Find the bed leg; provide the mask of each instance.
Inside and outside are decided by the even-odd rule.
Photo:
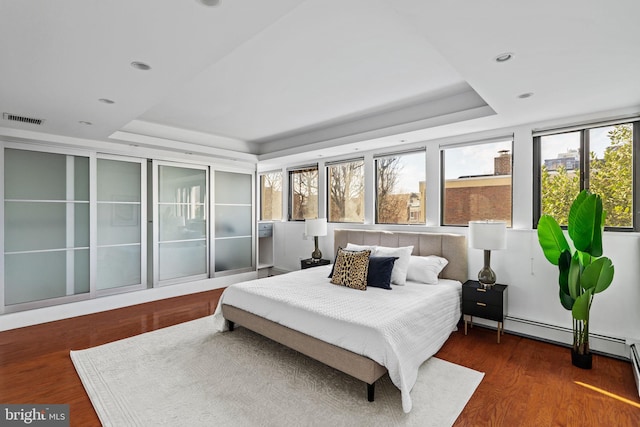
[[[371,384],[367,384],[367,397],[369,402],[373,402],[374,400],[375,387],[375,383]]]
[[[228,322],[229,331],[231,332],[234,331],[235,324],[233,323],[235,322],[229,321]]]

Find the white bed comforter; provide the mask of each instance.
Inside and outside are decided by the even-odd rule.
[[[331,265],[297,271],[282,275],[235,284],[225,289],[214,315],[216,328],[221,331],[227,328],[221,310],[222,303],[231,305],[369,358],[386,367],[391,380],[401,391],[403,412],[409,412],[412,407],[410,392],[416,382],[418,369],[423,362],[436,353],[455,329],[461,314],[461,284],[457,281],[442,279],[438,285],[427,285],[408,282],[405,286],[395,286],[390,290],[368,287],[366,292],[330,284],[328,277]]]

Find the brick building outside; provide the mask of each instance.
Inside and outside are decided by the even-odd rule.
[[[507,225],[511,226],[512,204],[512,155],[507,151],[501,151],[494,161],[494,175],[483,175],[467,176],[446,180],[444,191],[443,224],[448,225],[467,225],[470,220],[502,220],[507,221]]]

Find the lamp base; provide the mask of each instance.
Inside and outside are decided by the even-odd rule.
[[[484,264],[483,268],[479,271],[478,276],[478,280],[481,285],[486,288],[491,287],[496,283],[496,276],[494,271],[490,267],[490,250],[484,250]]]
[[[319,262],[322,257],[322,253],[319,249],[318,244],[318,236],[314,236],[315,249],[314,250],[312,253],[311,257],[313,262]]]

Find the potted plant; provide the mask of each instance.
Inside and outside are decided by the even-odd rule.
[[[595,294],[604,291],[612,282],[614,274],[614,267],[610,259],[603,256],[602,237],[606,212],[603,210],[601,197],[584,189],[572,203],[569,213],[567,230],[573,246],[570,246],[558,222],[550,215],[543,215],[538,222],[538,240],[547,260],[559,268],[559,295],[562,306],[573,313],[573,335],[572,364],[590,370],[592,357],[589,346],[589,313]]]

